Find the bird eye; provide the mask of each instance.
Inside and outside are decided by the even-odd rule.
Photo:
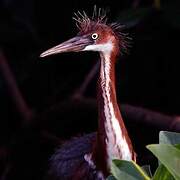
[[[98,38],[98,34],[97,33],[93,33],[91,36],[93,40],[96,40]]]

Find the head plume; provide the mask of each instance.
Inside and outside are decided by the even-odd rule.
[[[92,26],[96,26],[100,24],[106,24],[107,22],[106,12],[105,10],[100,8],[98,10],[95,5],[94,8],[93,14],[91,18],[89,17],[88,16],[85,11],[82,11],[82,14],[79,10],[77,13],[74,13],[75,16],[73,18],[76,22],[76,24],[77,28],[81,31],[79,32],[84,32],[84,33],[88,31]]]
[[[127,48],[129,47],[130,38],[127,35],[127,33],[122,33],[122,29],[123,30],[125,26],[115,22],[116,23],[107,23],[108,20],[107,15],[107,10],[101,9],[102,8],[97,8],[95,4],[92,17],[89,17],[86,13],[85,11],[74,13],[75,16],[72,18],[76,21],[76,25],[79,30],[79,34],[83,34],[87,33],[93,29],[95,29],[99,26],[101,25],[105,25],[111,28],[115,35],[118,37],[120,49],[121,49],[121,52],[127,52]]]

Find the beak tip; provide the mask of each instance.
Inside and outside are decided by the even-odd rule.
[[[42,58],[46,56],[44,53],[41,53],[39,57]]]

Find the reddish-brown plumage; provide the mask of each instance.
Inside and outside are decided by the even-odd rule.
[[[75,52],[88,50],[99,51],[101,59],[100,58],[101,63],[100,72],[97,89],[97,97],[99,117],[98,124],[98,130],[96,135],[88,135],[83,138],[71,142],[66,144],[62,147],[53,155],[51,167],[51,174],[57,178],[55,179],[72,179],[76,180],[81,179],[94,180],[101,180],[108,176],[110,172],[110,164],[112,159],[116,158],[128,160],[136,160],[136,156],[133,150],[133,148],[122,118],[117,102],[115,84],[115,64],[117,57],[123,49],[126,49],[126,37],[120,32],[121,26],[115,23],[113,24],[106,24],[107,20],[105,14],[97,13],[95,11],[91,20],[85,13],[81,14],[79,11],[75,18],[77,26],[80,31],[77,36],[55,47],[48,50],[41,55],[43,57],[52,54],[73,51]],[[72,167],[72,172],[68,172],[69,167]],[[77,150],[77,152],[73,151]]]

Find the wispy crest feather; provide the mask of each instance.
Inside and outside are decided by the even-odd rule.
[[[76,25],[80,32],[81,33],[86,33],[92,29],[97,27],[100,25],[106,25],[110,27],[119,39],[120,43],[119,42],[121,49],[126,53],[128,48],[130,45],[129,41],[130,43],[131,37],[130,39],[126,33],[122,33],[122,29],[123,30],[125,26],[121,24],[116,22],[114,23],[107,23],[108,18],[107,17],[107,11],[101,8],[97,8],[95,4],[92,16],[93,17],[89,17],[86,13],[85,11],[74,13],[74,17],[72,18],[76,21]]]
[[[98,10],[96,6],[94,6],[94,9],[93,14],[91,18],[88,17],[85,11],[81,11],[83,12],[78,11],[77,13],[74,13],[74,17],[72,18],[76,21],[76,25],[78,29],[82,32],[87,32],[92,25],[95,26],[99,24],[106,24],[107,22],[106,12],[105,10],[100,8]]]

